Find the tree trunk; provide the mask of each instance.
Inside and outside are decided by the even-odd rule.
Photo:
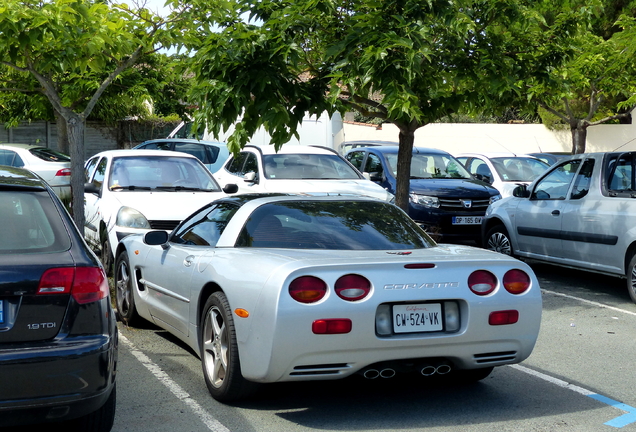
[[[71,166],[71,185],[72,197],[71,212],[74,220],[81,234],[84,235],[84,184],[85,180],[84,169],[84,145],[85,123],[82,117],[74,113],[68,113],[69,117],[66,121],[66,127],[68,134],[70,148]]]
[[[572,154],[578,154],[585,153],[586,149],[586,145],[587,129],[588,125],[582,121],[577,121],[576,124],[571,125],[572,147]]]
[[[57,150],[70,156],[70,150],[68,134],[66,124],[66,120],[57,111],[55,112],[57,135]]]
[[[410,183],[410,170],[414,141],[414,131],[404,130],[400,127],[399,140],[399,145],[397,166],[396,187],[396,192],[395,201],[396,205],[405,211],[408,211]]]

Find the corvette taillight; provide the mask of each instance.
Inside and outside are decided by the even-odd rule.
[[[37,295],[64,294],[71,294],[78,303],[83,304],[100,300],[108,296],[109,292],[108,282],[104,271],[98,267],[64,267],[60,268],[52,268],[45,271],[40,280]]]
[[[354,301],[363,299],[371,292],[371,284],[369,280],[362,276],[354,274],[349,274],[341,277],[335,282],[335,293],[341,298],[348,301]]]
[[[504,287],[510,294],[521,294],[525,292],[529,289],[530,285],[530,278],[527,273],[521,270],[515,269],[509,271],[504,275],[503,282]]]
[[[292,281],[289,287],[289,292],[292,298],[297,301],[303,303],[313,303],[319,301],[326,295],[327,289],[326,283],[317,277],[309,276],[301,276]]]
[[[478,295],[485,295],[489,294],[494,291],[497,285],[497,278],[491,273],[487,271],[483,270],[477,270],[470,275],[468,279],[468,286],[472,292]]]
[[[64,168],[59,170],[58,170],[55,175],[56,177],[59,176],[70,176],[71,174],[71,170],[68,168]]]

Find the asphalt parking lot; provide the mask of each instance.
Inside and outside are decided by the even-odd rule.
[[[189,349],[166,332],[151,325],[141,329],[121,327],[118,409],[113,431],[172,431],[176,430],[207,431],[297,431],[320,430],[359,431],[405,430],[448,431],[587,431],[636,430],[636,396],[633,391],[634,379],[634,329],[636,325],[636,305],[630,302],[623,280],[545,265],[533,264],[543,289],[544,309],[541,333],[532,356],[520,365],[499,367],[483,382],[471,386],[425,385],[397,380],[368,381],[363,379],[272,385],[262,388],[255,399],[233,406],[220,404],[210,397],[204,384],[199,361]]]

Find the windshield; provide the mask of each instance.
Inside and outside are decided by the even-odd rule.
[[[269,179],[360,179],[359,174],[346,161],[336,154],[276,154],[274,155],[264,155],[263,160],[265,177]]]
[[[438,154],[430,154],[414,153],[412,157],[411,166],[411,179],[433,178],[440,179],[448,178],[457,179],[469,179],[473,178],[470,174],[459,161],[450,155]],[[397,164],[398,154],[387,154],[386,156],[390,169],[393,173],[394,177],[397,176]]]
[[[198,159],[186,157],[128,156],[130,157],[118,157],[112,160],[111,175],[108,182],[110,190],[147,190],[154,189],[171,191],[188,190],[220,191],[220,188],[209,172]]]
[[[394,205],[380,202],[356,201],[290,201],[263,205],[253,212],[239,236],[236,247],[350,250],[395,250],[428,248],[435,245],[434,241],[402,211]]]
[[[503,181],[513,181],[530,182],[545,172],[549,165],[537,159],[526,157],[501,157],[499,158],[492,158],[491,160],[496,170]]]

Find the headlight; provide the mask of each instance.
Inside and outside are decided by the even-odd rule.
[[[440,203],[437,197],[421,195],[411,193],[409,196],[411,202],[417,204],[425,206],[425,207],[438,208],[440,207]]]
[[[132,208],[128,207],[121,207],[117,215],[116,225],[122,227],[144,229],[150,229],[150,225],[148,221],[145,216],[138,211]]]
[[[501,193],[496,195],[490,197],[490,199],[489,204],[491,204],[501,199],[502,199]]]

